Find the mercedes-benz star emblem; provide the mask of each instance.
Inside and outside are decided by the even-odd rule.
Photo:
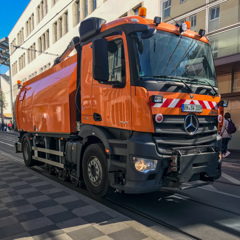
[[[191,93],[190,98],[193,99],[193,94],[192,95]]]
[[[191,113],[189,114],[185,117],[184,124],[184,128],[187,134],[191,135],[195,134],[198,129],[199,126],[199,122],[197,116],[194,114]]]

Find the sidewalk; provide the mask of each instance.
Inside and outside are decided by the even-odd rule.
[[[71,239],[82,240],[88,239],[101,240],[109,240],[113,239],[120,240],[126,239],[135,240],[142,239],[146,240],[155,239],[159,240],[164,239],[169,239],[160,233],[133,220],[83,195],[61,185],[29,169],[24,165],[5,156],[0,153],[0,239],[5,240],[21,239],[22,240],[39,240],[46,239],[67,240]]]

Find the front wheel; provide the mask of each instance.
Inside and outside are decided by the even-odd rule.
[[[110,194],[113,190],[109,185],[108,178],[107,157],[104,151],[104,147],[103,144],[97,143],[99,144],[93,144],[88,146],[84,154],[83,159],[83,175],[86,186],[89,192],[95,197],[96,197],[100,198]]]
[[[31,166],[35,165],[35,161],[32,158],[32,144],[30,140],[29,134],[25,134],[23,137],[22,144],[23,157],[25,164],[27,167],[31,167]]]

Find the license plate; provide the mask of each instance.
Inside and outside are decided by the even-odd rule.
[[[202,110],[202,105],[185,104],[182,104],[182,111],[185,112],[200,112],[201,114]]]

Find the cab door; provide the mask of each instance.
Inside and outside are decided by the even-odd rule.
[[[106,38],[107,42],[108,58],[108,62],[109,80],[106,82],[100,82],[92,78],[92,97],[91,101],[92,107],[92,119],[88,121],[93,124],[107,127],[124,129],[128,130],[132,130],[131,111],[131,97],[130,76],[128,55],[126,38],[124,34],[120,35],[113,36]],[[87,120],[82,118],[83,121]]]

